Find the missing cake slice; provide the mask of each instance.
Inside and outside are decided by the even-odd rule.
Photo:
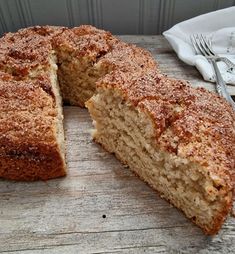
[[[93,136],[95,141],[99,143],[108,151],[112,153],[125,164],[141,178],[161,194],[167,200],[185,213],[185,215],[200,227],[208,234],[215,234],[220,228],[230,210],[232,202],[232,174],[234,170],[234,144],[235,140],[234,121],[234,113],[228,104],[221,98],[214,94],[203,89],[196,89],[189,86],[187,82],[168,78],[155,72],[138,75],[128,75],[120,71],[109,73],[97,83],[97,93],[86,104],[93,120],[96,129]]]
[[[95,84],[98,79],[103,77],[108,73],[114,70],[121,70],[124,72],[136,73],[145,71],[148,69],[157,69],[157,64],[149,52],[134,45],[128,44],[121,41],[108,32],[96,28],[88,25],[84,25],[71,29],[67,29],[61,34],[53,38],[53,46],[56,52],[58,61],[58,78],[63,99],[67,103],[84,107],[85,102],[96,92],[96,86]]]

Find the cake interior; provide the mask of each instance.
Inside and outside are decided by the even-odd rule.
[[[130,169],[135,172],[138,176],[159,192],[162,196],[184,212],[188,218],[204,229],[206,233],[211,232],[211,229],[215,228],[214,224],[218,222],[219,215],[223,210],[227,199],[221,194],[223,187],[214,181],[206,170],[199,165],[188,160],[175,155],[166,151],[160,150],[156,142],[153,123],[148,114],[133,106],[122,98],[122,96],[114,89],[105,89],[99,88],[98,94],[92,97],[86,104],[93,119],[94,123],[96,129],[93,134],[94,139],[110,152],[115,154],[123,163],[129,165]]]
[[[156,138],[156,125],[159,123],[150,117],[150,112],[144,111],[140,106],[135,106],[113,87],[109,89],[101,86],[97,92],[96,81],[116,68],[121,72],[136,76],[142,73],[146,74],[149,69],[158,72],[154,60],[144,51],[136,47],[132,47],[117,41],[110,42],[111,38],[108,34],[101,36],[99,31],[91,45],[92,40],[84,39],[84,43],[79,38],[76,45],[75,40],[70,40],[75,34],[63,41],[58,40],[54,47],[47,42],[30,34],[30,41],[34,44],[35,53],[26,43],[22,43],[28,50],[25,55],[23,50],[9,50],[17,68],[10,67],[4,63],[2,67],[4,71],[22,80],[37,82],[37,88],[46,95],[45,106],[40,106],[31,110],[23,110],[22,121],[26,120],[30,123],[37,123],[34,119],[30,118],[30,112],[40,119],[40,123],[45,132],[36,126],[37,132],[41,134],[39,142],[34,142],[35,134],[31,140],[40,148],[41,157],[23,147],[21,152],[24,156],[19,156],[18,146],[13,152],[12,157],[8,156],[1,162],[3,171],[0,175],[10,179],[26,180],[47,179],[65,175],[65,154],[62,101],[71,105],[87,106],[95,123],[96,129],[93,138],[107,150],[115,155],[142,179],[159,192],[162,196],[184,212],[188,218],[204,229],[206,233],[212,234],[218,231],[227,213],[231,197],[225,182],[216,175],[211,175],[207,168],[180,156],[175,153],[162,149]],[[176,138],[169,127],[166,134],[167,141],[174,143]],[[43,99],[35,92],[34,100],[39,101]],[[25,141],[29,135],[25,134],[18,139]],[[37,58],[45,51],[45,56],[38,62]],[[86,28],[77,33],[80,37],[85,32]],[[155,97],[159,91],[157,90],[149,96]],[[31,131],[32,124],[26,129],[22,123],[22,128]],[[48,133],[48,146],[44,139]],[[152,91],[148,81],[146,88]],[[124,87],[129,90],[128,83],[124,83]],[[40,81],[45,82],[38,88]],[[35,62],[27,61],[34,58]],[[25,62],[19,59],[27,58]],[[138,91],[132,95],[138,95]],[[21,177],[18,172],[22,171]],[[21,66],[22,62],[26,66]],[[170,92],[170,87],[166,93]],[[9,167],[11,172],[7,172]]]
[[[57,62],[57,58],[54,52],[52,52],[49,62],[50,66],[50,79],[53,95],[55,96],[55,100],[57,117],[55,118],[56,124],[56,132],[57,140],[60,152],[62,156],[62,158],[64,162],[64,168],[65,166],[65,140],[63,122],[64,117],[63,116],[63,106],[62,108],[63,101],[60,90],[61,90],[59,85],[57,73],[58,69]]]
[[[80,56],[82,57],[73,56],[73,54],[69,54],[66,50],[60,49],[57,51],[58,63],[58,78],[63,99],[65,103],[69,103],[71,105],[78,105],[84,107],[85,102],[94,94],[96,90],[96,86],[95,84],[98,79],[106,74],[105,69],[97,68],[95,63],[93,61],[89,56]]]

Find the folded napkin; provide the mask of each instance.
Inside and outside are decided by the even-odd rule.
[[[179,58],[187,64],[196,66],[196,67],[202,75],[204,79],[208,81],[215,82],[215,78],[214,71],[211,65],[205,57],[201,55],[196,55],[190,40],[190,35],[195,34],[203,34],[207,37],[212,39],[212,47],[215,52],[220,56],[225,56],[235,64],[235,7],[232,7],[224,9],[198,16],[180,23],[174,26],[170,29],[164,32],[163,34],[176,52]],[[228,68],[226,64],[222,62],[218,62],[218,65],[225,82],[235,86],[235,70],[232,74],[228,72]]]

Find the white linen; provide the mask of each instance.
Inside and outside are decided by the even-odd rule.
[[[214,51],[220,56],[224,56],[231,60],[235,64],[235,7],[228,8],[216,11],[202,15],[196,17],[177,24],[170,29],[164,32],[163,34],[176,52],[179,58],[187,64],[196,66],[196,67],[202,75],[204,79],[208,81],[215,82],[215,77],[213,69],[211,65],[205,57],[201,55],[196,55],[191,43],[190,39],[190,35],[195,34],[203,34],[208,37],[212,38],[212,46]],[[219,68],[224,79],[227,83],[235,85],[235,70],[232,74],[228,72],[228,68],[226,64],[222,62],[218,62]]]

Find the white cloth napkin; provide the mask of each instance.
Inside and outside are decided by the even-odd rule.
[[[220,56],[225,56],[235,64],[235,7],[228,8],[198,16],[180,23],[174,26],[170,29],[164,32],[163,34],[176,52],[179,58],[187,64],[196,66],[196,67],[202,75],[204,79],[208,81],[215,82],[215,78],[214,71],[211,65],[205,57],[201,55],[196,55],[191,43],[190,39],[190,35],[195,34],[203,34],[208,37],[212,38],[212,47],[215,52]],[[228,68],[226,64],[222,62],[218,62],[218,66],[225,81],[230,84],[235,85],[235,70],[232,74],[228,72]]]

